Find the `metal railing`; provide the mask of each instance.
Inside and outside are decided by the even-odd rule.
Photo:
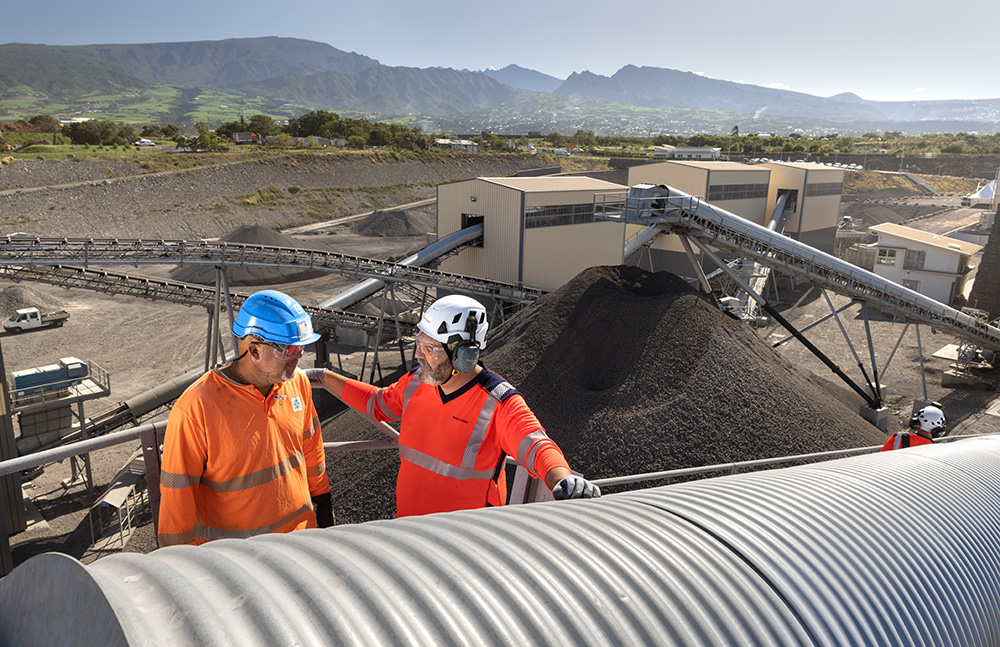
[[[158,527],[160,456],[159,448],[167,425],[166,421],[147,424],[0,462],[0,477],[137,440],[141,441],[141,446],[155,534]],[[865,447],[686,468],[592,480],[597,485],[603,488],[651,481],[668,480],[720,472],[734,474],[744,470],[821,460],[826,460],[880,451],[881,445]],[[396,440],[389,438],[384,440],[348,441],[323,443],[324,451],[337,452],[395,449],[399,446]],[[936,442],[942,442],[973,438],[988,434],[967,435],[941,438]],[[388,436],[396,435],[396,431],[384,423],[377,423]],[[511,503],[527,500],[512,494]],[[3,535],[0,540],[6,548],[9,538]],[[0,498],[0,518],[5,514]],[[508,456],[508,463],[517,464]]]

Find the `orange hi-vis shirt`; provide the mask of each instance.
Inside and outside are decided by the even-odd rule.
[[[291,381],[274,385],[266,398],[255,386],[236,384],[216,369],[206,373],[183,393],[170,412],[164,444],[160,480],[161,497],[158,530],[159,545],[198,544],[221,538],[244,538],[271,532],[288,532],[317,525],[310,497],[330,492],[320,427],[308,379],[300,369]]]
[[[882,447],[881,451],[887,451],[921,445],[933,444],[933,440],[922,436],[916,433],[904,432],[896,432],[889,437]]]
[[[497,374],[484,367],[477,377],[454,393],[446,395],[439,387],[421,383],[418,366],[389,387],[380,388],[353,380],[348,382],[343,393],[344,402],[378,421],[401,421],[399,441],[401,462],[397,479],[397,517],[465,509],[504,505],[506,501],[506,481],[503,463],[506,455],[512,456],[536,478],[542,478],[553,467],[568,465],[560,449],[548,436],[520,394]]]

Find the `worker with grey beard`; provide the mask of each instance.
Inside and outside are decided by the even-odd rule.
[[[397,517],[502,505],[506,503],[505,457],[510,455],[534,477],[542,479],[557,499],[600,497],[600,488],[572,472],[559,447],[549,437],[520,394],[510,384],[479,361],[479,352],[484,349],[488,324],[485,307],[470,297],[454,294],[435,301],[420,319],[416,341],[416,366],[395,383],[382,389],[321,368],[305,371],[315,386],[322,386],[354,408],[378,421],[400,422],[400,465],[396,487]]]

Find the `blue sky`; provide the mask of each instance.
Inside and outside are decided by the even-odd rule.
[[[480,69],[516,64],[561,78],[583,70],[608,76],[626,64],[677,69],[716,78],[827,96],[847,91],[875,100],[915,100],[1000,98],[1000,76],[995,69],[1000,51],[987,32],[996,21],[993,2],[966,0],[843,0],[822,3],[811,0],[621,0],[612,3],[593,0],[504,0],[490,3],[473,0],[438,0],[423,3],[401,0],[288,0],[278,3],[255,0],[177,0],[167,3],[144,0],[49,0],[45,3],[11,2],[4,9],[0,41],[60,45],[194,41],[263,36],[301,37],[371,57],[386,65]]]

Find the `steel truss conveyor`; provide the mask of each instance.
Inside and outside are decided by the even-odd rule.
[[[0,277],[18,281],[29,281],[48,284],[68,289],[75,288],[168,302],[191,306],[213,309],[216,299],[216,287],[132,275],[112,271],[60,266],[7,266],[0,268]],[[310,314],[317,329],[341,327],[371,332],[377,329],[381,319],[377,316],[302,305],[304,309]],[[232,292],[231,297],[234,308],[238,308],[249,295]],[[408,329],[413,328],[410,324],[400,323]]]
[[[597,218],[658,228],[665,233],[674,233],[711,247],[744,257],[812,284],[869,304],[894,316],[946,330],[987,350],[1000,351],[1000,328],[982,322],[978,319],[861,268],[670,187],[662,186],[638,185],[631,189],[623,207],[620,199],[594,204]]]
[[[326,272],[363,280],[373,279],[389,282],[400,282],[415,286],[434,287],[489,298],[516,305],[531,304],[541,295],[541,290],[503,282],[464,276],[432,269],[323,251],[212,241],[155,240],[135,239],[83,239],[12,237],[0,237],[0,264],[27,267],[46,265],[79,266],[86,268],[92,266],[158,264],[181,265],[204,265],[223,268],[256,266]]]

